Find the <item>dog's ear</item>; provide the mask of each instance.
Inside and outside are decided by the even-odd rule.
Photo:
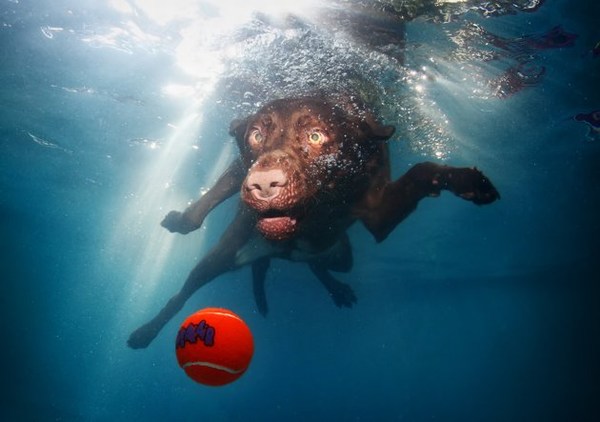
[[[234,119],[230,124],[229,130],[229,134],[233,137],[235,137],[238,143],[242,142],[246,131],[247,123],[247,119]]]
[[[373,112],[365,103],[355,96],[343,96],[338,100],[344,113],[358,125],[359,130],[363,132],[369,140],[378,141],[384,141],[389,139],[395,132],[395,127],[390,125],[384,125],[377,120]]]
[[[389,139],[395,132],[395,127],[391,125],[384,125],[379,122],[369,113],[368,113],[363,121],[361,122],[360,127],[369,139],[379,141],[384,141]]]
[[[236,141],[240,153],[243,157],[247,156],[247,146],[245,140],[245,136],[247,128],[248,122],[248,118],[244,119],[237,119],[233,120],[230,124],[229,130],[229,134],[236,139]]]

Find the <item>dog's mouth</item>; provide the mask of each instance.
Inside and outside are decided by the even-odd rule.
[[[256,226],[260,233],[269,240],[277,240],[279,241],[288,239],[294,236],[297,231],[299,226],[300,216],[297,214],[273,210],[260,214]]]

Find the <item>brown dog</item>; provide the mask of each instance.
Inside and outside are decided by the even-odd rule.
[[[327,289],[338,306],[352,306],[356,299],[350,287],[331,276],[330,271],[349,271],[352,265],[351,247],[345,231],[359,219],[380,243],[394,228],[415,209],[421,198],[440,195],[441,190],[447,190],[476,204],[489,204],[500,196],[489,180],[476,168],[456,168],[428,162],[415,165],[397,181],[391,181],[387,141],[393,135],[394,127],[380,124],[362,103],[345,98],[332,101],[318,96],[272,101],[253,116],[232,123],[230,132],[237,140],[241,155],[225,172],[210,191],[183,212],[171,211],[161,224],[172,232],[187,233],[200,227],[205,217],[215,206],[241,189],[241,201],[237,215],[218,243],[193,269],[182,288],[153,319],[132,333],[128,341],[130,348],[147,347],[165,324],[181,309],[188,298],[202,286],[221,274],[247,264],[252,264],[255,297],[261,314],[267,313],[264,282],[270,259],[277,258],[307,262],[312,271]]]

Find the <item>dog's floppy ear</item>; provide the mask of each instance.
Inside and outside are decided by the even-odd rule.
[[[377,121],[374,116],[369,113],[365,116],[365,119],[360,123],[360,127],[363,132],[367,134],[368,138],[373,140],[380,141],[384,141],[389,139],[393,135],[395,131],[395,127],[391,125],[384,125]]]
[[[237,146],[240,152],[244,157],[247,147],[245,141],[245,134],[247,129],[248,119],[237,119],[233,120],[230,124],[229,130],[229,134],[236,139]]]
[[[395,133],[395,127],[390,125],[384,125],[377,120],[373,112],[365,103],[355,96],[343,96],[338,100],[344,113],[358,125],[359,130],[363,132],[369,140],[380,141],[388,140]]]
[[[230,124],[229,130],[229,134],[234,137],[239,141],[237,142],[242,142],[246,131],[247,123],[247,119],[234,119]]]

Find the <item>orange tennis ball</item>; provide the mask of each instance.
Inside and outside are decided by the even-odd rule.
[[[252,333],[244,321],[236,314],[226,309],[214,308],[207,308],[190,315],[181,326],[176,339],[176,353],[178,362],[188,376],[199,383],[211,386],[221,386],[237,380],[247,369],[253,355],[254,347]]]

